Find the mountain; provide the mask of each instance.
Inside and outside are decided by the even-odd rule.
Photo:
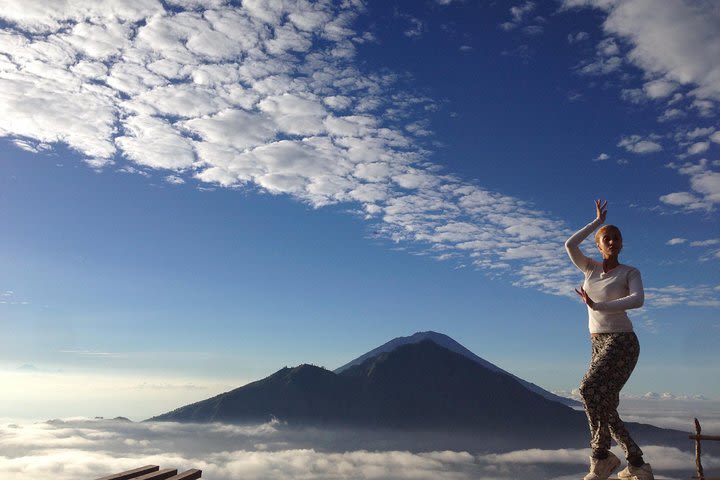
[[[546,390],[532,383],[518,377],[502,369],[480,357],[447,335],[431,331],[425,332],[418,332],[410,336],[396,338],[382,345],[334,370],[335,373],[341,373],[351,367],[359,364],[382,353],[389,352],[401,346],[419,342],[425,340],[430,340],[454,352],[464,356],[493,371],[502,373],[508,375],[517,381],[529,390],[549,400],[556,401],[572,407],[582,407],[581,403],[575,400],[560,396]]]
[[[528,448],[568,448],[586,444],[588,440],[587,422],[584,413],[535,393],[514,377],[499,369],[486,366],[477,360],[439,345],[435,340],[446,336],[434,336],[415,342],[405,342],[393,349],[341,367],[337,373],[309,364],[280,370],[266,378],[202,401],[153,417],[150,421],[258,423],[276,419],[287,422],[287,427],[349,427],[349,430],[336,429],[329,449],[413,449],[417,451],[440,449],[506,451]],[[625,423],[640,444],[666,445],[685,450],[690,448],[686,433],[642,424]],[[307,439],[304,429],[294,429],[308,448],[316,448],[311,434]]]
[[[529,390],[509,375],[487,367],[428,339],[403,345],[346,368],[338,373],[307,364],[292,368],[284,368],[269,377],[203,401],[188,405],[150,419],[154,421],[215,422],[243,423],[269,420],[275,418],[299,425],[354,425],[408,429],[452,429],[458,431],[510,432],[540,439],[550,429],[555,433],[585,431],[586,425],[583,414],[557,402],[551,401]]]

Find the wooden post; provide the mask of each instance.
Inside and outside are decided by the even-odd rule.
[[[695,442],[696,452],[696,462],[697,472],[699,480],[705,480],[703,468],[701,462],[701,427],[699,422],[697,418],[694,419],[696,434]]]

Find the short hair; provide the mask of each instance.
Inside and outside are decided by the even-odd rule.
[[[606,232],[611,230],[617,232],[620,238],[621,241],[622,239],[622,234],[620,230],[617,226],[609,224],[603,226],[599,229],[597,231],[595,234],[595,240],[596,244],[599,244],[601,238]]]

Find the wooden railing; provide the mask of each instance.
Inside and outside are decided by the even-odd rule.
[[[99,478],[96,480],[195,480],[201,478],[203,472],[198,469],[191,469],[178,474],[177,469],[161,469],[155,465],[149,465],[139,468]]]
[[[701,462],[701,441],[705,440],[710,441],[720,441],[720,436],[702,435],[701,432],[701,427],[697,418],[694,419],[696,435],[690,435],[689,438],[695,440],[696,462],[697,476],[693,476],[692,478],[702,480],[720,480],[720,477],[705,477],[704,471]]]

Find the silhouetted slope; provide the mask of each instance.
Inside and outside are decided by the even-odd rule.
[[[411,427],[507,430],[523,431],[536,428],[573,429],[583,417],[568,407],[546,399],[532,392],[507,375],[487,368],[430,340],[425,340],[418,343],[407,344],[342,371],[341,376],[359,379],[367,417],[382,425]]]
[[[583,414],[531,392],[507,375],[490,370],[429,340],[404,345],[337,374],[321,368],[308,365],[283,369],[264,379],[234,390],[153,418],[151,420],[206,422],[216,421],[233,422],[266,421],[273,417],[296,424],[377,426],[398,428],[503,431],[538,437],[550,427],[555,433],[574,431],[586,428]]]
[[[582,406],[581,402],[554,394],[532,383],[518,377],[500,368],[477,355],[447,335],[431,331],[418,332],[410,336],[396,338],[380,346],[334,370],[335,373],[340,373],[354,366],[361,364],[369,359],[391,351],[401,346],[419,342],[425,340],[431,340],[437,344],[454,352],[462,355],[493,371],[499,372],[510,376],[531,391],[542,396],[547,399],[559,402],[565,405],[576,407]]]
[[[274,418],[294,421],[320,423],[332,422],[348,414],[347,400],[354,389],[350,382],[325,369],[310,365],[304,364],[294,368],[284,368],[266,378],[200,402],[185,406],[168,413],[151,418],[150,420],[168,420],[184,422],[210,422],[214,421],[235,423],[259,421],[264,422]]]

